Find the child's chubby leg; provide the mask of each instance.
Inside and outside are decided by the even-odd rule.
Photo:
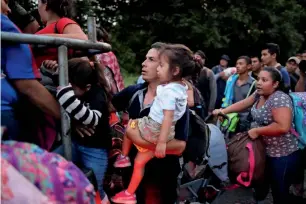
[[[124,135],[122,149],[122,155],[127,156],[128,156],[128,155],[133,144],[131,140],[130,139],[130,135],[133,134],[133,135],[138,134],[139,134],[140,137],[140,135],[138,127],[133,129],[135,129],[136,130],[132,132],[132,127],[130,125],[132,121],[133,120],[130,120],[126,128],[126,131]],[[137,122],[135,119],[135,123]]]
[[[133,141],[136,137],[137,138],[141,137],[140,132],[138,125],[138,120],[131,120],[133,119],[129,120],[129,122],[126,129],[126,135],[128,139]]]
[[[148,149],[152,151],[155,151],[156,147],[156,145],[143,139],[140,134],[138,126],[138,121],[136,120],[130,120],[129,123],[127,130],[127,137],[131,142],[131,143],[135,144],[140,147]],[[166,149],[166,154],[177,155],[181,155],[185,149],[186,145],[186,142],[182,140],[171,139],[167,144]],[[135,121],[135,123],[134,124],[131,122]],[[130,127],[131,125],[132,127],[132,128]]]
[[[145,166],[154,156],[154,152],[150,151],[145,151],[147,152],[138,152],[134,161],[134,167],[133,172],[130,183],[128,187],[127,192],[131,194],[134,194],[142,179],[144,175],[145,167]]]
[[[135,159],[133,172],[130,183],[127,190],[121,192],[115,195],[111,200],[115,203],[126,203],[133,204],[137,202],[136,199],[135,193],[144,175],[145,167],[145,166],[154,156],[154,152],[150,151],[147,151],[143,152],[138,152],[136,157]]]
[[[149,142],[142,137],[140,132],[138,120],[130,120],[128,124],[128,126],[126,130],[126,136],[131,142],[131,143],[135,144],[140,147],[147,149],[148,146],[152,146],[153,145],[155,146],[155,144],[151,144],[153,143]],[[138,144],[139,142],[139,146]]]

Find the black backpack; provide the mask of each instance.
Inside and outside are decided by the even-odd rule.
[[[186,146],[184,153],[183,152],[184,162],[186,163],[190,161],[196,163],[194,164],[200,165],[206,162],[209,156],[208,153],[210,139],[210,135],[211,133],[209,127],[199,115],[197,115],[195,111],[191,110],[190,111],[189,132],[188,140]]]
[[[207,105],[201,93],[197,87],[192,84],[194,99],[194,107],[191,108],[191,110],[194,110],[196,114],[202,118],[203,120],[207,117],[208,113],[208,110]]]
[[[195,85],[198,89],[201,94],[202,97],[205,104],[206,104],[206,109],[208,113],[208,107],[210,99],[210,95],[211,93],[209,80],[207,71],[204,67],[201,71],[196,84]]]

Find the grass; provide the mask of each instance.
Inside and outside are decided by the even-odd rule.
[[[139,75],[134,73],[130,73],[124,70],[122,70],[122,74],[124,82],[125,87],[129,86],[130,85],[136,84],[137,78],[138,80]]]

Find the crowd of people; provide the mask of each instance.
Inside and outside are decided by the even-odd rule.
[[[60,130],[61,106],[71,118],[72,162],[93,170],[97,183],[101,203],[106,204],[111,202],[120,203],[175,203],[177,199],[177,177],[181,170],[179,159],[185,149],[189,134],[189,110],[195,110],[202,118],[211,115],[238,113],[239,121],[236,128],[232,130],[232,134],[246,131],[252,139],[262,137],[266,145],[267,157],[264,183],[254,186],[255,191],[254,198],[259,204],[263,203],[271,187],[274,204],[289,203],[291,198],[289,190],[293,185],[302,193],[303,171],[305,164],[305,151],[298,147],[298,140],[291,130],[293,126],[293,105],[288,92],[306,92],[306,69],[299,66],[306,62],[306,51],[289,58],[285,66],[279,64],[280,48],[276,43],[267,43],[257,56],[242,56],[237,59],[235,67],[229,67],[230,57],[222,54],[219,64],[210,69],[205,66],[206,56],[202,50],[192,52],[186,45],[155,42],[148,51],[142,65],[141,75],[135,85],[125,87],[116,55],[111,51],[94,56],[75,57],[77,50],[69,49],[68,71],[69,75],[69,85],[64,87],[58,86],[58,54],[55,48],[39,49],[26,44],[10,44],[2,41],[1,52],[1,127],[4,128],[3,141],[10,140],[32,143],[48,151],[63,155],[63,148],[59,135]],[[68,0],[38,0],[39,17],[35,18],[14,1],[1,0],[1,31],[87,40],[87,36],[82,29],[72,18],[73,4]],[[108,154],[112,147],[112,123],[121,120],[126,126],[121,153],[115,163],[115,168],[126,168],[134,165],[133,171],[124,175],[124,185],[128,188],[115,195],[107,195],[103,189],[103,179],[108,167]],[[109,37],[105,29],[97,29],[97,41],[110,43]]]

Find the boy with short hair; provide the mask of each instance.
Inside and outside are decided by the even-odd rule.
[[[249,72],[251,71],[252,66],[251,59],[247,56],[242,56],[237,59],[236,66],[237,71],[236,74],[230,77],[227,82],[225,92],[225,97],[222,106],[222,108],[224,108],[242,100],[255,91],[256,87],[255,86],[255,80],[254,78],[250,76]],[[245,111],[238,114],[239,118],[239,123],[237,127],[236,132],[240,132],[247,131],[249,127],[250,122],[250,111],[249,109]]]
[[[261,55],[261,59],[264,65],[271,67],[277,68],[281,73],[282,77],[283,82],[284,81],[285,86],[289,91],[290,89],[290,78],[288,73],[285,67],[278,63],[278,59],[280,55],[280,49],[278,44],[272,43],[268,43],[262,48]]]

